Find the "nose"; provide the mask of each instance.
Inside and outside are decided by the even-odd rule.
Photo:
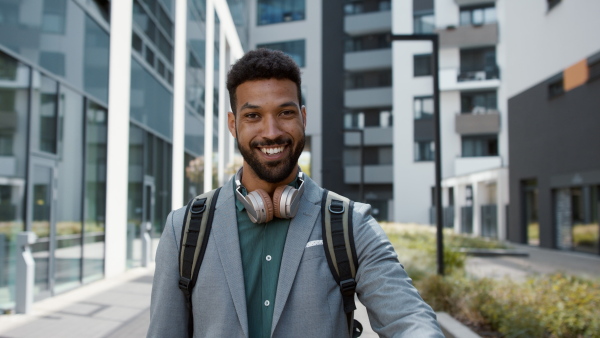
[[[279,121],[275,117],[268,115],[264,120],[264,122],[262,134],[263,138],[273,140],[277,139],[277,138],[283,134]]]

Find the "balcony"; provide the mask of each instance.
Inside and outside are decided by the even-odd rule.
[[[357,35],[371,33],[375,32],[390,31],[392,27],[392,17],[390,9],[385,11],[369,12],[369,13],[350,15],[346,15],[344,21],[344,29],[347,34],[352,35]]]
[[[464,157],[456,158],[454,164],[455,169],[454,174],[455,176],[459,176],[491,169],[500,168],[502,165],[502,160],[500,156],[484,156],[482,157]]]
[[[490,45],[496,45],[498,42],[498,23],[489,23],[491,24],[458,26],[459,27],[450,26],[445,29],[439,29],[435,31],[439,34],[440,48],[466,48]]]
[[[345,53],[345,69],[351,71],[356,71],[380,68],[392,68],[392,52],[390,48],[385,49],[380,49]]]
[[[455,68],[446,68],[439,71],[440,89],[442,91],[471,90],[497,89],[500,85],[500,81],[499,70],[497,69],[490,71],[480,70],[482,71],[461,71]]]
[[[393,127],[366,127],[363,129],[364,135],[364,146],[376,146],[393,145]],[[360,146],[360,133],[356,132],[346,132],[344,138],[344,144],[347,146]]]
[[[478,113],[467,113],[457,114],[455,118],[455,128],[457,134],[464,135],[489,134],[497,134],[500,130],[500,115],[498,111],[488,111],[490,112]]]
[[[364,184],[393,184],[393,165],[364,165]],[[354,166],[344,166],[344,184],[360,184],[361,172],[361,167],[358,165]]]
[[[345,91],[344,105],[348,108],[360,108],[369,107],[392,106],[392,87],[377,87],[375,88],[349,89]]]

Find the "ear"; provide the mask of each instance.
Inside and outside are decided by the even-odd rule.
[[[228,112],[228,128],[231,134],[234,138],[238,138],[237,137],[235,122],[235,116],[233,112]]]
[[[307,124],[306,117],[306,107],[303,105],[301,108],[301,113],[303,121],[304,128],[306,129],[306,122]]]

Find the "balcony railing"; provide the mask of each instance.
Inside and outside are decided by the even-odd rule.
[[[440,90],[445,91],[461,90],[480,89],[490,89],[497,88],[500,84],[500,74],[499,69],[474,71],[464,71],[454,68],[447,68],[443,69],[440,69],[439,75],[440,83]]]
[[[459,71],[457,78],[457,82],[472,81],[480,81],[498,79],[500,78],[500,75],[498,67],[494,67],[493,69],[484,70],[470,71],[462,71],[464,70]]]
[[[484,110],[475,110],[475,111],[466,113],[456,114],[455,119],[455,130],[457,134],[464,135],[491,134],[497,134],[500,130],[500,115],[498,111],[494,110],[482,111]]]
[[[365,13],[383,11],[391,11],[391,0],[364,0],[362,1],[357,1],[350,3],[344,5],[344,10],[346,15],[349,15]]]

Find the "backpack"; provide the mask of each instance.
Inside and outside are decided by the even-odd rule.
[[[353,318],[353,312],[356,308],[354,298],[356,286],[355,276],[358,264],[354,241],[352,219],[353,206],[354,202],[337,194],[324,189],[322,199],[321,217],[322,222],[323,246],[330,270],[335,280],[339,286],[348,323],[349,331],[352,337],[359,337],[363,330],[362,325]],[[187,205],[184,217],[179,250],[179,268],[180,274],[179,287],[184,294],[190,319],[192,317],[191,293],[196,282],[198,273],[207,245],[214,215],[215,206],[221,187],[193,198]],[[193,334],[193,320],[188,320],[188,331],[191,338]]]

